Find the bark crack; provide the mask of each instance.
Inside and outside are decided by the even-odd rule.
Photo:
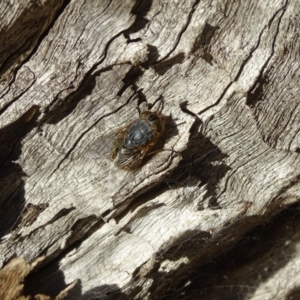
[[[194,3],[192,8],[188,15],[186,23],[183,27],[181,31],[179,32],[177,40],[175,44],[168,54],[167,54],[162,58],[155,63],[158,64],[167,59],[175,50],[180,42],[181,38],[183,34],[187,29],[190,23],[194,13],[200,1],[201,0],[196,0]]]
[[[288,3],[288,1],[286,1],[282,8],[281,8],[273,15],[268,24],[269,28],[271,24],[279,13],[282,12],[277,23],[276,33],[275,31],[274,37],[271,48],[271,53],[270,55],[265,62],[262,67],[259,75],[257,79],[250,88],[248,94],[249,95],[255,94],[255,90],[265,81],[263,80],[265,71],[267,66],[274,54],[275,50],[275,45],[277,37],[279,33],[279,29],[282,18],[286,10]],[[251,108],[253,101],[252,102],[249,96],[247,98],[246,104]]]
[[[288,1],[286,1],[286,3],[278,10],[275,13],[270,20],[268,24],[263,29],[260,33],[258,39],[257,43],[243,62],[237,74],[233,80],[229,83],[215,103],[198,112],[199,116],[200,115],[206,112],[212,108],[219,105],[224,96],[232,85],[233,83],[238,81],[246,65],[250,60],[252,58],[253,54],[258,48],[261,42],[262,33],[263,34],[267,27],[270,27],[270,25],[278,14],[282,12],[281,16],[280,16],[277,24],[277,28],[272,44],[272,49],[271,53],[262,67],[260,74],[257,79],[249,90],[248,94],[249,93],[258,85],[261,80],[263,76],[264,71],[269,62],[274,54],[274,51],[276,39],[279,32],[279,27],[286,8],[287,6]]]

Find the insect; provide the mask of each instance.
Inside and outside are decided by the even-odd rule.
[[[87,156],[90,158],[97,158],[103,156],[107,157],[118,168],[126,170],[135,170],[140,166],[143,159],[157,144],[160,136],[164,133],[165,127],[166,116],[159,112],[143,111],[138,119],[134,121],[130,124],[112,133],[106,137],[106,141],[103,139],[101,143],[94,151],[90,151]]]

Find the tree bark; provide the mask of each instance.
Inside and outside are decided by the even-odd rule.
[[[0,165],[0,258],[2,273],[13,272],[8,266],[14,257],[25,259],[24,285],[20,295],[29,296],[44,294],[57,299],[159,299],[165,298],[210,299],[295,299],[299,293],[300,279],[299,226],[300,170],[300,111],[299,64],[300,2],[296,0],[258,1],[131,1],[54,0],[26,1],[4,1],[0,5],[0,76]],[[161,111],[167,118],[166,129],[157,151],[146,157],[139,169],[125,174],[105,158],[91,159],[85,157],[90,148],[102,144],[105,137],[139,118],[139,110]]]

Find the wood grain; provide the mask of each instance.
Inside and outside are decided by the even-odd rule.
[[[273,220],[282,210],[295,207],[300,195],[299,116],[299,16],[300,6],[298,1],[169,1],[2,1],[0,5],[0,64],[1,68],[0,139],[0,218],[1,230],[0,259],[2,268],[15,256],[22,257],[29,263],[44,255],[40,269],[25,280],[25,295],[44,294],[55,297],[70,284],[78,281],[66,299],[157,299],[170,296],[180,298],[185,291],[190,299],[202,295],[204,299],[221,299],[226,294],[229,298],[234,295],[227,289],[222,296],[211,291],[211,297],[204,293],[209,283],[200,290],[189,290],[191,273],[224,255],[254,228]],[[103,159],[92,160],[84,157],[89,148],[102,141],[102,137],[135,120],[142,109],[161,110],[169,119],[161,150],[150,156],[138,171],[128,176],[113,168],[111,163]],[[244,299],[283,299],[299,288],[298,255],[296,250],[286,262],[284,269],[276,269],[262,280],[253,280],[249,294],[243,290]],[[254,258],[244,269],[236,269],[230,280],[246,285],[245,270],[257,266]],[[299,238],[290,234],[280,240],[278,248],[289,253],[288,247],[297,247]],[[292,273],[294,283],[273,284]],[[273,260],[280,262],[280,251],[275,251]],[[227,286],[221,279],[215,280],[216,284]]]

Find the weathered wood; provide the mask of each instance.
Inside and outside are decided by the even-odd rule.
[[[132,299],[158,299],[175,289],[177,298],[190,284],[190,274],[223,254],[253,228],[270,221],[281,211],[300,199],[300,172],[299,55],[299,1],[197,1],[77,1],[20,1],[9,8],[9,1],[0,3],[1,52],[0,157],[0,219],[1,231],[0,258],[2,268],[13,256],[24,257],[29,263],[44,255],[41,268],[25,280],[25,294],[45,294],[54,297],[68,285],[78,280],[69,299],[114,299],[125,297]],[[149,157],[143,166],[126,181],[113,180],[123,173],[112,168],[112,163],[104,159],[90,160],[84,154],[106,134],[138,118],[138,109],[160,109],[168,118],[166,134],[161,142],[164,149]],[[298,258],[296,251],[286,263],[285,269],[272,272],[272,278],[253,281],[249,299],[282,299],[298,288],[299,274],[293,269]],[[278,283],[291,272],[295,283],[279,287]],[[236,270],[235,276],[243,283],[246,268]],[[296,247],[299,239],[296,235],[290,244]],[[288,252],[283,238],[279,248]],[[204,297],[206,286],[196,293]],[[248,264],[255,269],[256,260]],[[277,251],[274,259],[281,258]],[[224,281],[214,281],[226,286]]]

